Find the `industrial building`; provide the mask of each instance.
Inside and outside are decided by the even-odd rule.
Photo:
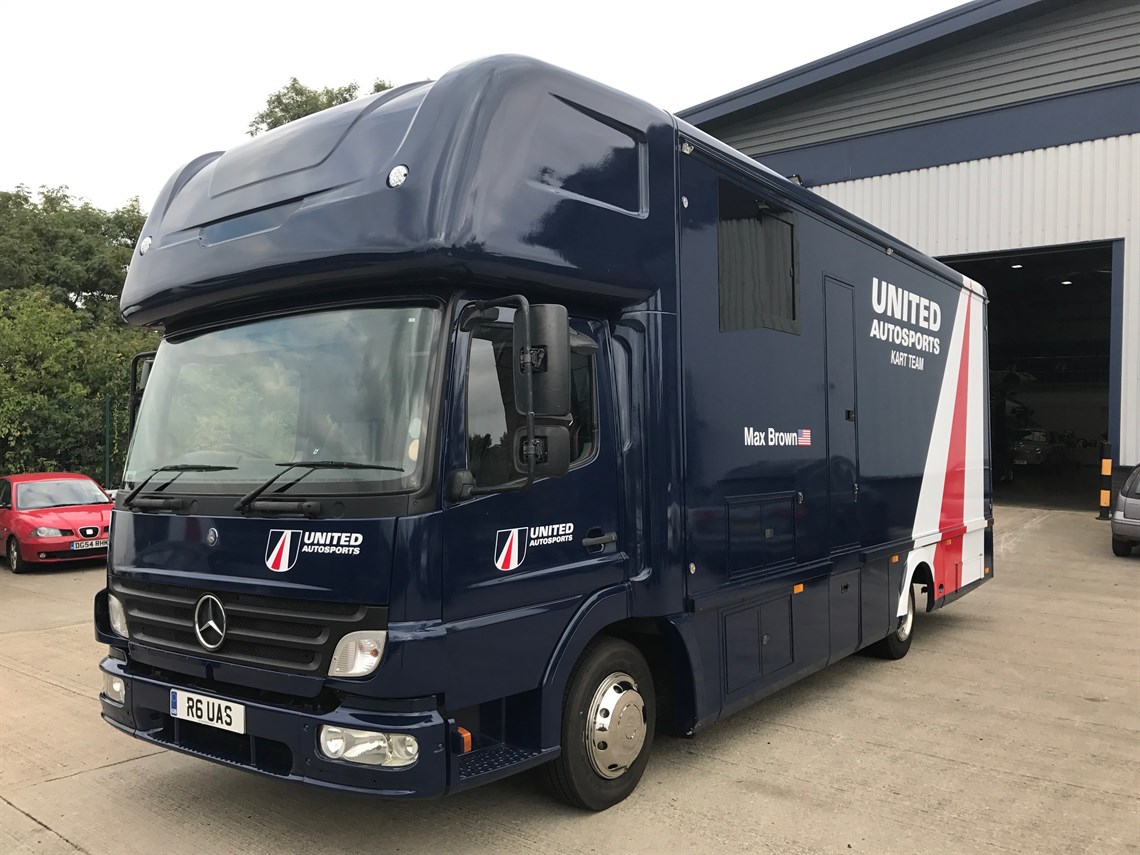
[[[1133,0],[979,0],[680,112],[687,121],[984,284],[990,296],[989,325],[995,478],[1086,496],[1099,470],[1098,441],[1110,440],[1117,481],[1140,460],[1140,4]]]

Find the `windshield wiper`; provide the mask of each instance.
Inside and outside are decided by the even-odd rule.
[[[285,462],[273,464],[284,468],[244,496],[235,504],[234,509],[243,512],[281,477],[296,468],[304,468],[310,470],[288,484],[282,489],[289,489],[314,471],[321,469],[383,470],[404,473],[404,468],[378,464],[369,464],[346,461],[323,460],[319,461]]]
[[[190,464],[173,464],[156,468],[123,498],[123,507],[130,509],[133,501],[146,485],[157,475],[162,472],[173,472],[178,473],[165,484],[163,489],[171,483],[184,472],[211,472],[238,469],[234,466],[222,465]]]

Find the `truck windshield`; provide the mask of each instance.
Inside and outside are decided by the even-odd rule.
[[[429,369],[440,325],[440,310],[421,306],[389,306],[335,310],[263,320],[161,344],[150,375],[130,447],[124,478],[126,487],[136,484],[160,467],[186,465],[234,467],[212,471],[185,471],[168,488],[168,492],[238,493],[279,473],[282,463],[332,460],[376,466],[315,471],[305,479],[305,493],[326,494],[400,492],[419,487],[429,413]]]

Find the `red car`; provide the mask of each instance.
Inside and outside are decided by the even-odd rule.
[[[99,485],[87,476],[70,473],[35,473],[0,477],[0,542],[4,543],[9,566],[13,573],[25,573],[33,562],[50,563],[106,556],[112,501]]]

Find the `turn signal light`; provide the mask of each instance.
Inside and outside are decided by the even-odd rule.
[[[112,594],[108,595],[109,616],[110,624],[113,631],[118,635],[124,638],[128,638],[128,627],[124,608],[121,601]]]
[[[372,673],[379,663],[386,643],[386,631],[367,630],[349,633],[342,638],[335,649],[330,665],[329,676],[354,677],[365,676]]]

